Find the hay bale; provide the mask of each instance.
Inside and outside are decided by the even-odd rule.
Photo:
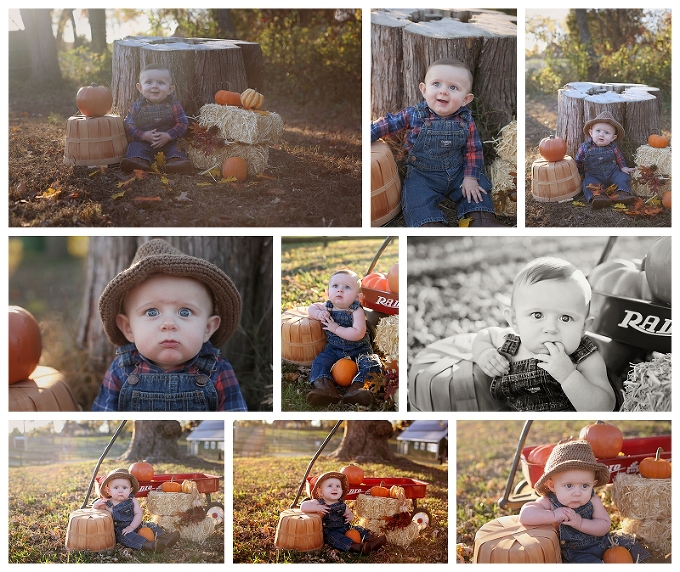
[[[381,528],[385,522],[383,518],[371,518],[359,517],[358,525],[369,530],[374,533],[381,534]]]
[[[159,515],[153,515],[151,521],[160,526],[166,531],[179,531],[181,539],[188,540],[194,542],[203,543],[213,531],[216,523],[214,518],[207,516],[200,522],[181,525],[179,516]]]
[[[163,491],[149,491],[147,498],[147,508],[151,514],[164,516],[165,515],[174,515],[191,510],[194,505],[194,501],[196,498],[194,494],[162,492]]]
[[[498,158],[489,165],[489,177],[492,184],[491,196],[496,214],[507,216],[516,216],[517,212],[517,190],[516,185],[517,169],[516,165],[500,158]]]
[[[197,147],[190,145],[186,148],[187,153],[194,167],[198,169],[205,170],[216,168],[220,168],[224,160],[229,157],[241,157],[246,161],[248,168],[248,175],[253,176],[262,173],[266,168],[269,156],[269,147],[265,145],[250,145],[239,143],[234,143],[229,145],[223,145],[212,153],[208,154]]]
[[[222,139],[228,142],[237,142],[251,144],[273,145],[279,142],[283,131],[283,121],[278,114],[271,112],[259,113],[251,110],[247,110],[232,106],[226,106],[215,104],[206,104],[200,108],[199,117],[199,124],[208,129],[216,127]]]
[[[391,544],[403,547],[408,547],[419,534],[420,528],[418,524],[412,521],[407,527],[403,528],[384,531],[388,543]]]
[[[390,516],[403,511],[403,509],[409,510],[410,501],[406,499],[398,499],[382,497],[374,497],[369,495],[359,494],[355,502],[355,512],[357,516],[369,519],[381,519],[385,517]]]
[[[639,520],[654,519],[671,519],[671,479],[649,479],[636,474],[619,473],[614,480],[611,490],[612,499],[621,515],[625,517]]]
[[[494,141],[497,154],[503,160],[516,166],[517,162],[517,121],[514,120],[502,128],[499,133],[499,138]]]
[[[664,556],[671,553],[672,545],[671,539],[672,527],[670,519],[648,519],[640,520],[629,518],[624,518],[621,523],[621,531],[635,536],[642,541],[648,548],[652,552],[657,556]]]
[[[399,317],[397,313],[394,315],[390,315],[380,319],[376,329],[376,333],[375,342],[377,346],[384,354],[386,358],[398,361],[399,351]]]
[[[634,364],[628,373],[627,378],[624,382],[624,391],[623,400],[620,411],[633,412],[654,412],[671,411],[671,354],[669,353],[648,361]]]
[[[655,148],[648,145],[641,145],[636,151],[634,158],[636,166],[640,166],[649,167],[656,166],[658,174],[663,176],[670,177],[672,173],[672,155],[670,147],[662,148]]]

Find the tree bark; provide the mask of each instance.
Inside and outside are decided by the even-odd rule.
[[[345,424],[343,439],[339,446],[330,456],[341,461],[353,460],[357,462],[378,462],[391,461],[395,458],[388,445],[388,441],[393,433],[392,424],[388,421],[355,421],[347,420]]]
[[[136,86],[140,70],[149,63],[159,63],[167,66],[172,72],[175,85],[175,94],[188,116],[197,116],[201,107],[207,103],[214,103],[214,94],[221,89],[240,93],[249,87],[261,90],[264,62],[259,44],[234,40],[225,40],[146,37],[129,37],[114,42],[112,68],[113,109],[123,116],[139,96]]]
[[[581,44],[585,46],[586,48],[589,59],[588,70],[588,77],[598,77],[599,64],[592,42],[588,24],[587,11],[584,9],[574,9]]]
[[[20,9],[20,14],[25,28],[32,66],[31,81],[41,85],[46,84],[59,84],[62,80],[57,54],[55,38],[52,31],[51,13],[50,9]]]
[[[91,32],[92,41],[91,48],[94,53],[102,54],[106,52],[107,47],[106,38],[106,20],[105,9],[92,9],[91,7],[88,11],[88,16]]]
[[[134,421],[132,436],[128,449],[118,459],[132,463],[138,461],[146,461],[150,463],[169,462],[183,461],[188,455],[177,443],[182,434],[182,430],[179,422],[171,420],[161,421],[139,421]]]
[[[495,138],[502,127],[508,124],[516,115],[517,89],[517,23],[500,12],[482,10],[459,13],[451,11],[394,10],[385,12],[375,10],[372,14],[372,30],[377,37],[372,46],[380,52],[374,52],[372,76],[373,88],[372,113],[374,119],[394,110],[402,89],[398,82],[390,79],[401,76],[403,80],[403,94],[398,108],[416,104],[423,99],[418,86],[423,81],[427,67],[438,58],[454,57],[462,61],[472,72],[474,79],[472,91],[477,101],[472,104],[476,112],[476,121],[483,141]],[[397,96],[387,94],[390,90],[398,91]],[[401,65],[401,73],[394,68]],[[450,16],[460,16],[464,21]],[[405,24],[399,27],[399,20]]]

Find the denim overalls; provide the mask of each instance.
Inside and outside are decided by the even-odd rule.
[[[128,344],[118,349],[119,359],[127,377],[119,393],[118,411],[216,411],[218,403],[218,396],[210,375],[216,368],[216,357],[212,355],[200,355],[194,364],[200,373],[193,374],[182,372],[136,373],[138,360],[133,358],[133,351],[137,347],[133,344]]]
[[[560,385],[546,370],[538,367],[539,360],[534,357],[510,363],[510,371],[506,375],[493,377],[490,390],[492,397],[498,401],[507,402],[512,409],[519,411],[576,411]],[[569,356],[574,364],[578,364],[597,350],[595,345],[588,337],[583,337],[576,351]],[[511,356],[517,354],[521,341],[518,335],[512,334],[506,334],[504,344],[498,349],[499,353]]]
[[[467,213],[475,211],[495,212],[490,194],[491,184],[487,177],[481,172],[478,181],[480,186],[486,190],[488,194],[482,194],[482,202],[467,201],[462,195],[462,184],[464,176],[464,152],[470,126],[473,122],[471,114],[467,108],[463,108],[461,113],[453,118],[439,118],[432,120],[428,118],[429,114],[424,101],[414,107],[423,125],[407,159],[407,170],[402,197],[402,208],[407,226],[417,227],[429,222],[446,222],[445,214],[436,206],[447,196],[457,204],[457,215],[459,219],[464,218]]]
[[[371,536],[370,530],[357,526],[352,526],[345,522],[344,514],[346,510],[346,503],[339,501],[328,505],[329,510],[322,518],[324,541],[334,548],[345,551],[348,551],[354,541],[345,535],[348,530],[355,529],[360,533],[362,542]],[[326,505],[324,499],[317,499],[320,504]]]
[[[114,522],[114,528],[116,540],[125,546],[136,549],[140,551],[147,539],[136,532],[131,532],[123,535],[122,530],[132,523],[134,516],[134,506],[132,498],[130,498],[114,506],[109,499],[106,504],[112,511],[112,515]],[[151,528],[156,536],[164,534],[164,530],[159,526],[152,522],[148,522],[140,524],[137,530],[143,526]]]
[[[172,111],[173,97],[169,95],[162,103],[156,104],[150,102],[146,100],[144,105],[142,105],[135,119],[135,127],[147,131],[155,129],[159,132],[166,132],[175,126],[176,122]],[[186,155],[178,149],[176,140],[171,140],[164,147],[156,149],[152,148],[150,144],[144,141],[131,141],[128,146],[126,153],[126,158],[141,158],[153,163],[156,153],[163,151],[165,159],[178,158],[185,159]]]
[[[325,329],[327,345],[316,357],[312,364],[310,374],[310,385],[320,378],[332,378],[331,369],[335,362],[344,357],[349,356],[357,362],[358,371],[352,382],[359,381],[363,383],[366,375],[372,372],[379,372],[381,368],[379,357],[372,352],[368,330],[361,340],[354,341],[346,340]],[[332,302],[326,301],[326,308],[335,322],[342,327],[351,327],[353,323],[353,312],[363,306],[358,302],[353,302],[348,310],[335,310]]]
[[[611,185],[617,184],[617,189],[630,193],[630,176],[622,171],[617,164],[612,142],[608,145],[603,147],[599,147],[593,144],[586,153],[584,159],[584,179],[582,185],[583,192],[586,200],[590,201],[593,196],[593,191],[587,187],[591,184],[595,185],[602,184],[605,189]]]

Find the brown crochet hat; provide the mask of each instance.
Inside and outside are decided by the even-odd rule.
[[[545,483],[555,474],[569,470],[591,470],[595,472],[596,486],[601,486],[607,484],[609,480],[609,470],[607,466],[597,461],[590,445],[587,440],[574,440],[556,445],[552,451],[545,465],[544,472],[534,486],[534,490],[542,496],[547,495],[550,490]]]
[[[333,471],[324,473],[318,477],[311,491],[311,495],[310,495],[313,499],[317,498],[318,489],[322,483],[326,480],[330,478],[335,478],[340,480],[343,492],[342,497],[346,496],[349,491],[349,485],[348,480],[345,474],[338,472],[334,472]]]
[[[132,496],[136,495],[140,488],[139,483],[135,476],[130,473],[127,469],[121,468],[117,468],[108,473],[104,480],[100,484],[97,480],[97,491],[100,497],[110,498],[110,495],[104,491],[106,487],[113,479],[126,479],[130,481],[132,489]]]
[[[609,111],[603,111],[596,117],[587,122],[584,126],[583,131],[586,136],[590,136],[589,132],[592,126],[596,123],[607,123],[613,126],[616,130],[617,140],[622,140],[625,136],[625,131],[623,127],[613,116]]]
[[[234,333],[240,321],[241,313],[241,297],[233,282],[220,268],[205,260],[185,254],[170,245],[166,240],[154,239],[139,247],[130,267],[122,271],[112,279],[104,290],[99,301],[99,310],[105,332],[111,342],[119,346],[127,345],[128,341],[116,324],[116,315],[122,312],[124,296],[133,288],[142,283],[154,274],[164,274],[195,279],[205,284],[212,293],[214,306],[213,312],[221,318],[220,326],[212,335],[210,340],[214,346],[219,347]]]

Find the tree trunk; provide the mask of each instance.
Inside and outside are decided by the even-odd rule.
[[[175,94],[188,116],[197,116],[201,107],[207,103],[214,103],[214,94],[221,89],[240,93],[249,87],[261,89],[264,62],[259,44],[234,40],[195,39],[149,37],[129,37],[114,42],[112,72],[113,110],[124,116],[139,95],[136,86],[140,70],[149,63],[159,63],[165,65],[171,70],[176,87]]]
[[[61,83],[62,79],[58,61],[55,39],[52,30],[51,13],[50,9],[20,9],[20,14],[25,28],[32,66],[31,81],[41,85],[49,83],[54,84]]]
[[[499,131],[516,116],[517,89],[517,33],[516,20],[500,12],[477,10],[463,12],[445,11],[399,10],[384,11],[374,10],[372,14],[372,31],[376,39],[372,41],[374,47],[372,78],[373,88],[372,113],[374,119],[396,109],[417,103],[423,99],[419,88],[429,64],[439,58],[454,57],[462,61],[472,72],[474,79],[472,90],[475,96],[476,121],[483,141],[497,137]],[[393,79],[403,77],[403,96],[399,99],[402,89]]]
[[[70,22],[72,17],[74,9],[63,9],[60,14],[57,26],[55,38],[55,42],[56,50],[60,51],[64,49],[65,45],[63,38],[63,34],[65,27],[66,23]],[[74,37],[75,35],[75,29],[74,31]]]
[[[179,422],[171,420],[161,421],[139,421],[134,421],[132,436],[128,449],[118,459],[131,463],[144,460],[150,463],[169,462],[177,462],[185,460],[188,455],[177,443],[182,434],[182,430]]]
[[[587,11],[584,9],[574,9],[577,25],[579,31],[580,41],[586,48],[589,59],[588,70],[588,77],[597,77],[599,69],[599,64],[592,42],[588,24]]]
[[[233,281],[242,297],[243,309],[239,328],[221,349],[224,355],[231,363],[241,384],[241,390],[251,410],[257,407],[264,397],[263,385],[271,382],[271,370],[273,346],[272,318],[273,304],[272,238],[267,236],[249,237],[163,237],[175,247],[187,254],[208,260],[225,271]],[[90,237],[87,261],[85,291],[81,311],[77,343],[88,349],[91,359],[100,365],[108,365],[115,356],[115,348],[105,336],[99,315],[98,302],[102,292],[112,278],[130,265],[138,247],[153,237]]]
[[[564,138],[567,143],[567,153],[573,157],[580,146],[587,138],[583,131],[584,124],[604,111],[609,111],[626,131],[625,138],[616,141],[628,164],[632,166],[634,153],[640,145],[646,144],[649,135],[659,131],[659,104],[654,94],[658,92],[657,88],[623,83],[604,84],[592,82],[573,82],[558,91],[557,136]]]
[[[105,53],[107,48],[106,37],[106,20],[105,9],[92,9],[91,7],[88,11],[88,16],[91,32],[92,39],[91,48],[94,53],[101,54]]]
[[[392,424],[388,421],[355,421],[347,420],[345,424],[343,439],[339,446],[330,456],[341,461],[353,460],[360,463],[393,461],[394,457],[388,446],[388,441],[393,433]]]

